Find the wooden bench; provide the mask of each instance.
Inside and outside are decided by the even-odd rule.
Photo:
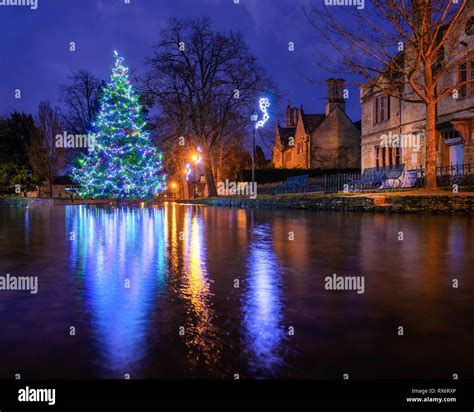
[[[309,175],[302,175],[300,176],[296,176],[288,177],[285,182],[281,185],[275,188],[275,194],[280,193],[299,193],[306,192],[306,188],[309,180]]]

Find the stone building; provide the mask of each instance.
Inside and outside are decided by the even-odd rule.
[[[319,168],[323,169],[344,168],[360,168],[360,125],[352,121],[345,112],[344,79],[330,79],[326,82],[328,90],[325,113],[319,114],[306,114],[302,107],[294,109],[288,101],[285,123],[283,127],[278,123],[272,155],[272,162],[275,168]]]
[[[421,104],[401,101],[395,98],[383,94],[379,91],[364,87],[360,90],[362,109],[361,163],[362,170],[369,167],[393,165],[404,163],[407,170],[425,167],[426,149],[424,132],[426,125],[425,105]],[[474,162],[474,84],[468,84],[459,88],[457,95],[446,95],[437,106],[437,167],[444,167],[465,164]],[[438,86],[442,88],[452,86],[469,79],[474,79],[474,60],[459,61],[456,70],[445,75]],[[474,46],[473,16],[467,28],[461,31],[461,36],[456,43],[456,47],[472,50]],[[414,94],[408,86],[404,86],[403,94]],[[399,144],[393,144],[396,140]]]

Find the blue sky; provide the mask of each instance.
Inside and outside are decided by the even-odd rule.
[[[315,48],[321,47],[316,34],[307,22],[302,9],[310,0],[240,0],[238,5],[232,0],[130,0],[130,4],[126,4],[126,0],[38,0],[38,10],[16,6],[0,7],[0,23],[2,30],[0,41],[1,62],[0,71],[1,115],[5,115],[14,110],[36,113],[38,104],[43,98],[58,104],[58,87],[67,82],[67,76],[81,67],[104,79],[108,79],[109,68],[112,63],[112,53],[115,48],[126,58],[126,63],[138,74],[145,73],[145,57],[151,55],[152,45],[158,41],[160,31],[171,17],[185,18],[210,17],[216,29],[240,31],[268,74],[283,92],[285,99],[273,113],[282,115],[288,97],[295,106],[303,104],[306,113],[323,113],[326,93],[324,80],[332,75],[313,64]],[[354,86],[351,90],[347,108],[352,120],[360,120],[358,90]],[[22,99],[14,99],[14,89],[22,89]],[[76,44],[76,52],[70,52],[68,44],[73,40]],[[288,51],[288,42],[294,42],[296,49],[292,52]],[[306,77],[314,79],[314,83],[309,82]]]

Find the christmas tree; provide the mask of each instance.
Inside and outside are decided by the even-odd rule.
[[[73,168],[71,178],[81,186],[79,196],[89,198],[136,199],[149,199],[164,188],[165,176],[162,172],[162,156],[151,143],[150,133],[146,129],[146,124],[139,101],[139,97],[134,91],[129,79],[128,68],[123,65],[123,58],[114,52],[115,64],[111,72],[111,80],[104,89],[100,102],[100,110],[91,126],[88,151],[78,159],[78,165]]]

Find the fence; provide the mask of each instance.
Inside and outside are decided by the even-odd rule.
[[[455,165],[438,167],[436,168],[437,182],[438,187],[449,187],[455,184],[459,186],[474,186],[474,164],[471,163],[467,164],[459,164]],[[417,169],[417,186],[423,187],[424,185],[426,172],[424,168]]]
[[[359,179],[361,174],[358,172],[347,173],[327,174],[322,176],[310,178],[303,192],[308,193],[334,193],[344,191],[347,187],[348,182],[353,179]],[[274,194],[277,186],[284,184],[281,182],[278,183],[258,185],[258,194]],[[287,193],[293,192],[291,190],[286,192]]]
[[[360,179],[361,173],[351,172],[353,173],[343,173],[327,174],[323,176],[310,178],[304,192],[307,193],[333,193],[342,192],[349,189],[346,185],[352,180]],[[455,184],[459,186],[470,186],[474,187],[474,164],[464,164],[440,167],[436,168],[438,187],[449,187]],[[275,193],[276,183],[258,185],[258,194],[271,194]],[[417,176],[415,187],[424,187],[426,173],[424,168],[416,168]],[[391,189],[380,189],[381,191],[386,190],[393,190]],[[282,184],[280,181],[278,184]]]
[[[307,187],[306,192],[310,192],[314,193],[318,192],[327,193],[334,193],[343,191],[348,189],[348,185],[349,181],[360,178],[361,174],[359,173],[339,173],[337,174],[327,175],[320,177],[314,178],[309,180]]]

